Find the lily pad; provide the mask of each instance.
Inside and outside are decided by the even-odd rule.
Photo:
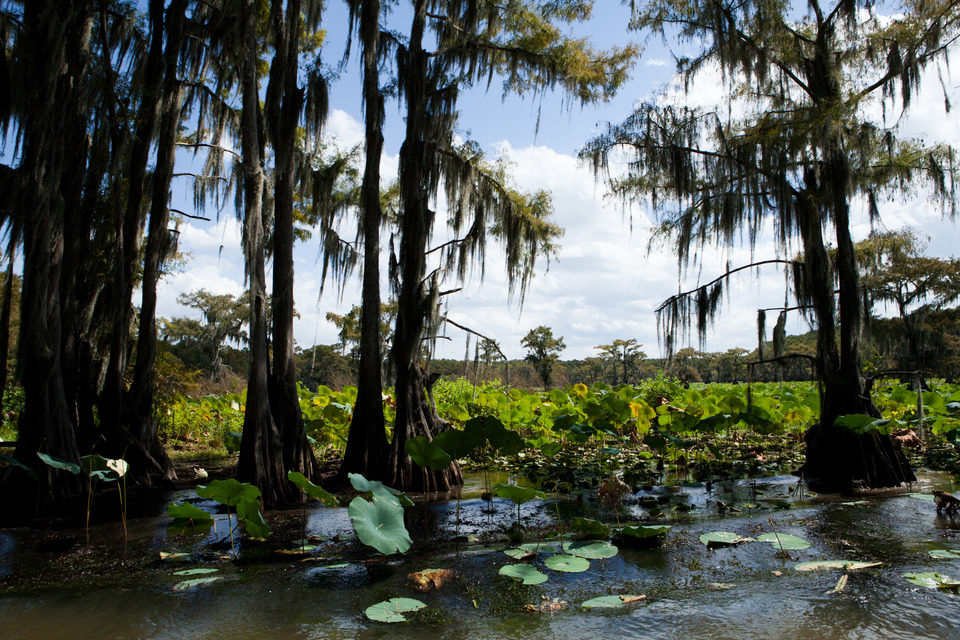
[[[581,557],[565,554],[548,556],[545,561],[545,565],[552,570],[563,572],[576,573],[586,571],[590,566],[589,560]]]
[[[622,608],[629,604],[644,600],[647,596],[641,595],[623,594],[625,595],[613,595],[597,597],[586,601],[581,604],[581,608]]]
[[[372,605],[365,610],[365,614],[370,620],[387,623],[395,623],[406,622],[407,618],[402,614],[413,612],[426,607],[426,604],[418,600],[409,598],[391,598],[391,599]]]
[[[210,574],[218,572],[218,569],[214,568],[193,568],[191,569],[186,569],[174,572],[173,575],[178,576],[186,576],[199,575]]]
[[[566,553],[586,559],[605,559],[613,557],[618,554],[618,548],[609,542],[601,541],[586,540],[567,543],[563,544],[563,549]]]
[[[159,556],[162,561],[179,562],[184,562],[188,560],[192,557],[190,553],[182,552],[168,552],[160,551]]]
[[[928,552],[930,557],[937,559],[960,559],[960,550],[955,550],[940,549],[936,550],[932,550]]]
[[[521,582],[525,585],[533,585],[540,584],[548,580],[548,576],[539,571],[531,565],[527,564],[513,564],[503,566],[499,571],[500,574]]]
[[[757,538],[758,541],[771,543],[774,547],[781,548],[786,551],[793,550],[801,550],[809,548],[812,545],[807,541],[799,537],[788,534],[781,534],[765,533]]]
[[[351,502],[348,509],[349,516],[361,542],[386,555],[398,552],[404,553],[413,545],[403,521],[403,509],[397,502],[380,499],[376,496],[372,503],[361,497],[356,497]]]
[[[852,571],[881,566],[883,562],[863,562],[843,560],[821,560],[795,564],[794,568],[798,571],[804,572],[820,570],[835,570]]]
[[[195,588],[207,586],[223,578],[220,576],[209,576],[202,578],[195,578],[186,580],[179,582],[172,587],[172,591],[183,591],[190,590]]]
[[[522,560],[534,557],[538,553],[535,551],[530,551],[517,547],[515,548],[509,548],[504,550],[504,553],[510,557],[517,560]]]
[[[909,493],[908,496],[917,499],[933,503],[935,501],[933,495],[929,493]]]
[[[701,543],[711,548],[737,545],[746,542],[753,541],[753,538],[740,536],[739,534],[725,531],[714,531],[700,536],[699,538]]]
[[[952,590],[960,589],[960,581],[946,575],[934,572],[922,572],[920,573],[906,573],[902,575],[911,583],[928,588],[932,588]]]
[[[619,542],[624,544],[643,545],[648,545],[655,542],[662,537],[671,529],[671,525],[638,525],[636,526],[625,526],[619,530]]]

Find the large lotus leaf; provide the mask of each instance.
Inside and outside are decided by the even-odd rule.
[[[560,554],[547,557],[544,564],[549,568],[556,571],[574,573],[586,571],[590,566],[589,560],[577,556],[565,554]]]
[[[753,539],[748,537],[744,537],[732,532],[720,531],[710,532],[699,537],[701,543],[709,547],[716,547],[737,545],[746,542],[753,541]]]
[[[108,459],[99,455],[93,454],[80,457],[80,463],[81,471],[88,475],[92,475],[96,472],[101,471],[105,472],[109,470],[107,465]]]
[[[855,433],[862,434],[871,431],[872,427],[878,418],[863,414],[849,414],[840,416],[835,419],[834,425],[845,428]]]
[[[404,553],[411,547],[412,541],[405,527],[403,519],[403,509],[398,503],[375,498],[372,503],[361,497],[356,497],[351,501],[348,510],[349,515],[360,541],[386,555],[392,554],[397,552]]]
[[[908,496],[914,498],[932,503],[936,501],[933,495],[929,493],[909,493]]]
[[[180,504],[170,504],[167,508],[167,514],[172,517],[176,521],[182,521],[191,523],[206,522],[212,523],[213,518],[211,514],[189,503],[182,503]]]
[[[613,595],[597,597],[586,601],[581,604],[581,608],[622,608],[627,605],[644,600],[647,596],[641,595],[623,594],[625,595]]]
[[[36,472],[28,466],[11,456],[4,454],[0,454],[0,462],[4,462],[15,468],[25,472],[32,477],[36,479]]]
[[[484,445],[485,441],[481,432],[475,430],[473,431],[451,429],[437,434],[434,438],[433,443],[449,454],[452,459],[459,459],[465,457],[475,450],[480,448]]]
[[[40,452],[37,452],[37,456],[48,466],[55,469],[67,471],[75,475],[79,475],[81,471],[80,466],[76,463]]]
[[[796,536],[785,534],[764,533],[756,539],[761,542],[767,542],[778,548],[782,547],[783,550],[802,550],[811,547],[810,543]]]
[[[960,588],[960,582],[953,578],[943,574],[932,572],[924,572],[920,573],[907,573],[903,574],[904,578],[916,585],[931,588],[954,590]]]
[[[389,600],[372,605],[365,610],[365,615],[370,619],[374,621],[388,623],[398,623],[408,621],[402,614],[413,612],[426,607],[426,604],[418,600],[409,598],[392,598]]]
[[[387,486],[378,481],[367,480],[363,475],[354,473],[349,473],[348,478],[354,489],[360,492],[369,492],[376,499],[394,503],[400,506],[412,506],[413,502],[410,498],[400,491]]]
[[[929,556],[936,559],[960,559],[960,550],[937,549],[928,552]]]
[[[575,517],[571,523],[570,529],[587,536],[600,537],[608,537],[611,529],[605,524],[597,520],[581,517]]]
[[[253,537],[260,538],[265,538],[270,535],[271,529],[265,520],[259,508],[259,502],[255,499],[238,503],[237,508],[237,513],[238,517],[243,523],[248,534]]]
[[[176,584],[171,588],[175,591],[184,591],[193,589],[199,587],[207,586],[223,578],[220,576],[209,576],[202,578],[195,578],[182,581]]]
[[[621,529],[620,534],[625,538],[640,540],[647,540],[664,535],[671,529],[671,525],[639,525],[635,526],[626,526]]]
[[[257,487],[248,483],[241,483],[234,478],[220,480],[214,480],[208,485],[199,485],[196,489],[197,495],[214,500],[228,506],[236,506],[243,502],[251,500],[255,501],[262,495]]]
[[[797,571],[805,572],[819,570],[835,570],[852,571],[881,566],[883,562],[861,562],[845,560],[821,560],[796,564],[794,567]]]
[[[503,566],[499,571],[500,574],[521,582],[525,585],[533,585],[540,584],[548,580],[548,576],[540,572],[530,564],[512,564]]]
[[[219,569],[213,568],[194,568],[190,569],[186,569],[173,572],[173,575],[178,576],[188,576],[210,574],[217,573]]]
[[[542,499],[546,496],[543,492],[531,487],[522,487],[517,485],[501,483],[493,486],[492,490],[495,495],[502,498],[507,498],[519,505],[534,499]]]
[[[580,541],[564,543],[563,549],[566,553],[586,559],[605,559],[613,557],[618,554],[618,548],[614,545],[605,541],[585,540]]]
[[[405,448],[407,453],[417,465],[437,471],[441,471],[447,468],[451,462],[451,456],[446,451],[429,440],[424,436],[416,436],[405,441]]]
[[[289,471],[287,475],[288,479],[311,498],[318,500],[326,506],[331,507],[336,506],[340,503],[335,496],[307,479],[303,473],[295,471]]]

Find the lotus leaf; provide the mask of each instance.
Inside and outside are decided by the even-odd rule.
[[[954,590],[960,588],[960,582],[953,578],[943,574],[932,572],[924,572],[920,573],[906,573],[902,575],[910,582],[919,586],[931,588]]]
[[[162,561],[166,561],[181,562],[185,561],[191,558],[191,554],[183,552],[164,552],[159,552],[159,556]]]
[[[782,547],[783,550],[802,550],[811,547],[810,543],[796,536],[785,534],[764,533],[756,539],[761,542],[767,542],[779,548]]]
[[[192,569],[186,569],[174,572],[173,575],[178,576],[186,576],[197,575],[210,574],[218,572],[218,569],[214,568],[194,568]]]
[[[22,470],[32,477],[36,479],[36,472],[28,466],[11,456],[4,454],[0,454],[0,462],[4,462],[15,468]]]
[[[348,477],[354,489],[360,492],[369,492],[376,499],[378,498],[386,501],[395,503],[399,506],[413,506],[413,502],[410,498],[400,491],[387,486],[380,482],[368,480],[360,474],[350,473]]]
[[[179,504],[170,504],[167,508],[167,514],[176,521],[182,521],[190,523],[206,522],[208,521],[212,523],[213,518],[211,514],[189,503],[181,503]]]
[[[426,604],[415,599],[407,598],[392,598],[389,600],[372,605],[365,610],[365,615],[370,619],[374,621],[388,623],[398,623],[407,621],[403,614],[413,612],[426,607]]]
[[[287,475],[288,479],[296,486],[307,494],[311,498],[318,500],[327,507],[333,507],[339,504],[338,499],[332,494],[307,479],[303,473],[295,471],[289,471]]]
[[[623,594],[625,595],[613,595],[597,597],[586,601],[581,604],[581,608],[622,608],[627,605],[644,600],[647,596],[639,595]]]
[[[75,475],[79,475],[81,471],[80,466],[76,463],[43,453],[37,451],[37,456],[48,466],[55,469],[67,471]]]
[[[862,569],[881,566],[883,562],[860,562],[844,560],[822,560],[820,561],[814,561],[796,564],[794,568],[798,571],[804,572],[827,569],[837,569],[847,571],[854,571]]]
[[[535,551],[530,551],[520,548],[509,548],[504,550],[505,554],[517,560],[522,560],[534,557],[538,553]]]
[[[540,452],[546,457],[549,458],[554,456],[559,453],[562,448],[562,443],[554,441],[550,441],[542,444],[539,448]]]
[[[930,502],[934,502],[934,496],[929,493],[909,493],[908,496],[925,501]]]
[[[260,490],[252,484],[239,482],[235,478],[220,480],[214,480],[208,485],[199,485],[196,489],[197,495],[214,500],[228,506],[236,506],[245,501],[256,501],[261,495]]]
[[[404,525],[403,516],[403,508],[396,502],[380,499],[376,495],[372,503],[361,497],[353,498],[347,510],[360,541],[386,555],[398,552],[404,553],[412,546],[412,541]]]
[[[699,536],[700,542],[711,548],[737,545],[746,542],[753,541],[754,538],[744,537],[732,532],[720,531],[716,531]]]
[[[936,559],[960,559],[960,550],[953,550],[939,549],[935,550],[929,551],[929,556]]]
[[[171,588],[175,591],[183,591],[205,586],[222,579],[222,576],[208,576],[210,577],[188,579],[177,583]]]
[[[256,500],[248,500],[239,503],[237,506],[237,514],[239,519],[243,522],[247,532],[250,536],[258,538],[265,538],[270,535],[271,529],[264,519],[259,507],[259,502]]]
[[[605,541],[583,540],[564,544],[563,549],[566,553],[586,559],[605,559],[613,557],[618,554],[618,548],[614,545]]]
[[[485,441],[481,433],[477,431],[470,431],[452,429],[439,433],[434,438],[433,443],[448,453],[451,458],[456,459],[462,458],[468,455],[476,449],[480,448],[484,445]]]
[[[585,535],[597,537],[605,537],[609,536],[610,530],[608,526],[597,520],[580,517],[575,517],[571,524],[571,529]]]
[[[512,564],[503,566],[499,571],[500,574],[521,582],[525,585],[533,585],[540,584],[548,580],[548,576],[540,572],[530,564]]]
[[[590,566],[589,560],[573,555],[562,554],[558,555],[553,555],[546,558],[545,563],[547,567],[553,570],[563,572],[576,573],[586,571]]]
[[[405,441],[405,446],[406,452],[417,465],[437,471],[445,470],[451,464],[451,456],[439,446],[429,440],[424,436],[416,436]]]
[[[519,505],[534,499],[542,499],[546,496],[543,492],[531,487],[523,487],[516,485],[503,483],[492,486],[493,493],[499,497],[511,499],[515,504]]]

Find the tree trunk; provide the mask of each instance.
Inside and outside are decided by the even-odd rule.
[[[362,225],[364,246],[360,348],[358,376],[358,393],[351,422],[346,449],[338,476],[340,483],[346,482],[347,473],[358,472],[371,479],[385,479],[385,466],[389,445],[386,438],[382,396],[382,357],[380,327],[380,227],[382,216],[380,201],[380,159],[383,147],[384,98],[379,88],[378,57],[380,0],[363,0],[359,27],[363,49],[363,91],[365,110],[365,163],[361,194]]]
[[[248,379],[247,397],[237,475],[239,480],[252,483],[260,489],[265,505],[274,506],[294,502],[296,495],[293,485],[286,479],[283,467],[283,452],[279,433],[271,412],[268,373],[269,368],[263,208],[264,173],[263,168],[263,141],[260,134],[259,84],[257,78],[257,28],[256,1],[245,0],[241,12],[244,51],[241,66],[242,111],[240,124],[243,171],[243,243],[250,298],[250,371]]]

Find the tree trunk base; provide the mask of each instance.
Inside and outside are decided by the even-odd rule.
[[[816,425],[805,433],[806,453],[806,462],[800,470],[810,489],[819,492],[847,492],[859,488],[874,488],[895,487],[915,481],[916,477],[903,453],[890,437],[875,433],[857,434],[842,428],[826,428]]]

